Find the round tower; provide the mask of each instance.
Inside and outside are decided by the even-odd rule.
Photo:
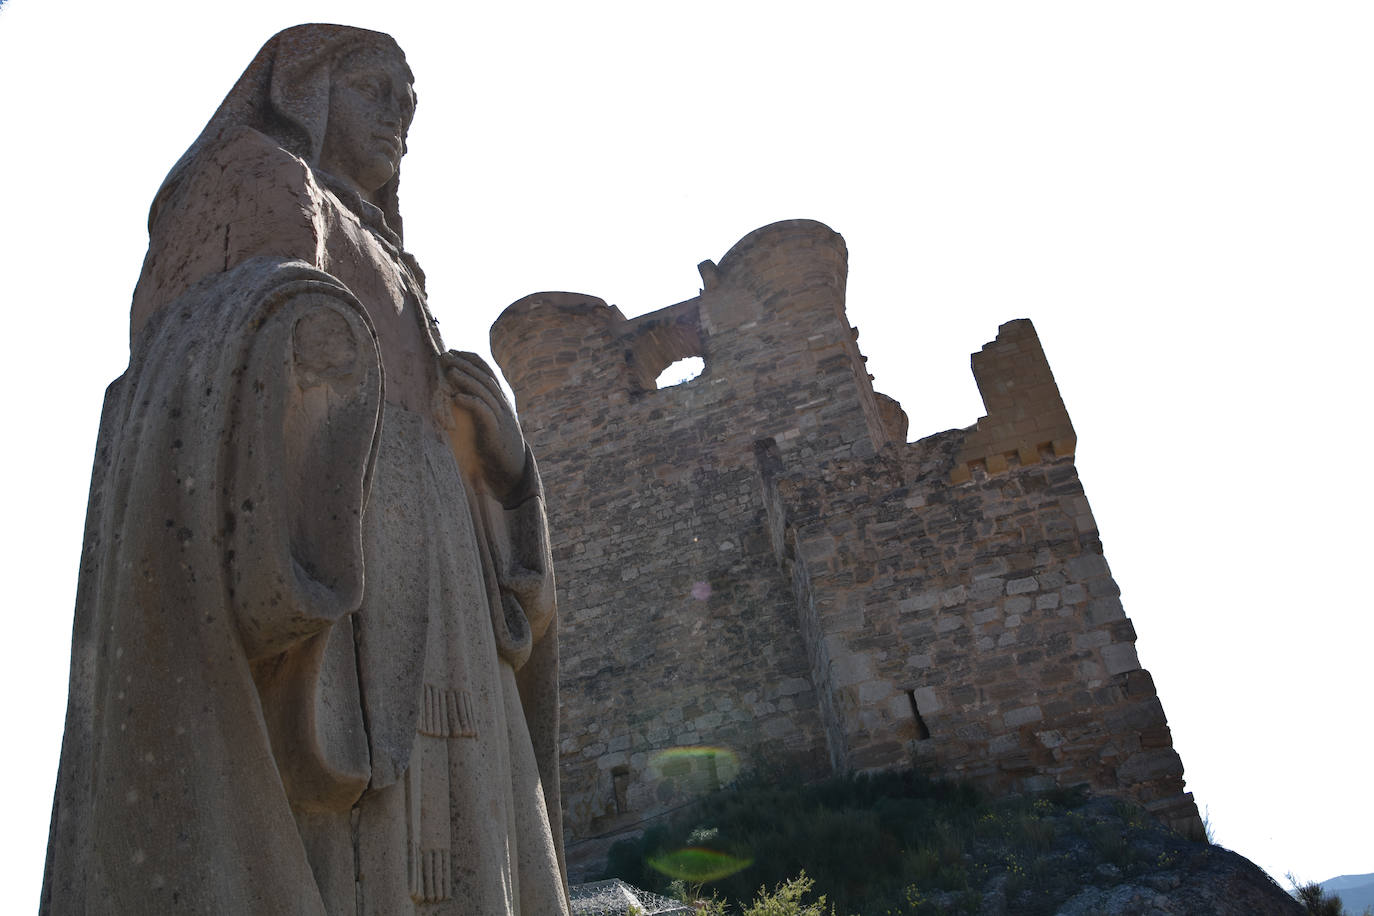
[[[737,242],[721,260],[717,269],[719,284],[749,292],[758,302],[765,304],[776,294],[788,295],[790,303],[800,304],[796,297],[812,290],[829,300],[826,304],[833,309],[843,310],[843,295],[847,274],[847,248],[841,235],[822,223],[812,220],[796,219],[777,222],[753,231]]]
[[[544,292],[528,295],[505,308],[490,330],[490,350],[516,395],[517,407],[524,418],[529,411],[542,415],[561,411],[569,401],[583,401],[589,388],[599,388],[605,381],[602,376],[619,374],[618,361],[605,358],[611,341],[611,329],[625,319],[619,309],[594,296],[567,292]]]

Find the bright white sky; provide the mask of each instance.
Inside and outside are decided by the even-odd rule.
[[[957,3],[437,3],[276,0],[225,3],[8,0],[0,9],[0,177],[0,302],[12,323],[2,377],[8,443],[0,470],[13,486],[2,544],[10,652],[0,672],[8,795],[0,878],[5,910],[32,911],[36,903],[65,702],[70,627],[86,490],[103,387],[126,365],[128,303],[146,245],[145,214],[156,188],[262,43],[279,28],[305,21],[340,21],[393,33],[410,56],[420,101],[401,187],[408,245],[421,259],[448,344],[486,352],[486,328],[505,306],[528,292],[561,288],[599,295],[633,316],[695,295],[698,261],[718,258],[745,232],[782,218],[814,217],[844,234],[850,249],[849,314],[879,388],[904,403],[914,438],[973,423],[982,412],[967,360],[1007,319],[1033,318],[1079,434],[1078,465],[1196,797],[1223,842],[1269,870],[1313,879],[1372,871],[1370,527],[1374,501],[1361,464],[1373,446],[1366,367],[1374,300],[1374,6],[1353,2]]]

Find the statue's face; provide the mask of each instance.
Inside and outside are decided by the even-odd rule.
[[[366,197],[370,197],[396,174],[402,154],[405,136],[415,109],[415,98],[408,68],[397,54],[381,48],[368,48],[347,55],[332,72],[327,125],[319,163],[321,168],[354,185]]]

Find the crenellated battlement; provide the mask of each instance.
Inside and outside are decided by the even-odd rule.
[[[1076,435],[1030,321],[1008,321],[972,361],[987,412],[976,424],[907,443],[907,418],[899,403],[874,391],[845,308],[847,253],[843,238],[819,222],[792,219],[751,232],[716,263],[702,261],[700,295],[632,319],[594,296],[540,293],[511,305],[492,329],[492,350],[511,384],[546,483],[559,592],[562,711],[562,770],[570,862],[589,862],[613,839],[717,783],[716,756],[678,753],[665,767],[663,751],[703,745],[737,754],[746,766],[785,766],[807,777],[920,763],[1003,792],[1074,784],[1133,799],[1182,831],[1201,827],[1151,678],[1144,669],[1072,460]],[[659,390],[654,382],[662,368],[685,356],[701,356],[706,369],[693,380]]]

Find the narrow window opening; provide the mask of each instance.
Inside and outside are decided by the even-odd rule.
[[[916,739],[924,741],[930,738],[930,732],[920,712],[914,690],[908,690],[906,692],[916,727]]]
[[[678,385],[696,378],[704,371],[704,360],[698,356],[691,356],[676,361],[669,365],[656,379],[656,388],[662,389]]]
[[[617,815],[628,812],[628,800],[629,766],[619,765],[612,768],[614,800]]]
[[[716,754],[708,754],[705,760],[705,771],[704,775],[705,791],[712,792],[719,790],[720,786],[719,774],[717,765]]]

